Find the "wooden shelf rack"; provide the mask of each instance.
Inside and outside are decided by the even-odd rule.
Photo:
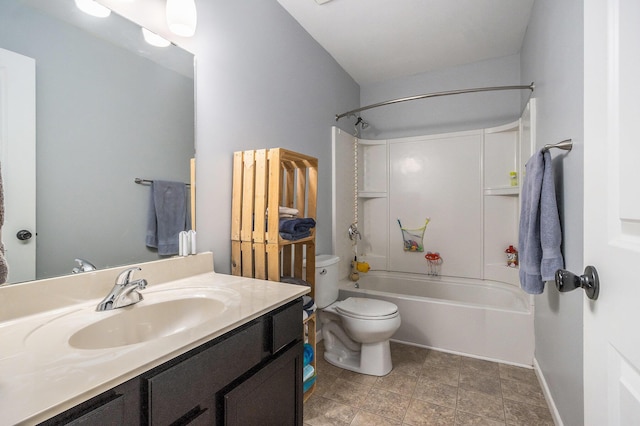
[[[231,258],[231,271],[233,275],[278,281],[284,276],[300,278],[308,282],[311,288],[310,296],[315,298],[315,227],[309,237],[293,241],[283,239],[279,233],[279,206],[297,208],[300,217],[316,219],[317,207],[318,163],[316,158],[281,148],[266,149],[241,151],[234,152],[231,240],[232,249]],[[315,356],[316,344],[316,315],[312,314],[305,322],[305,339],[314,349],[314,359],[311,364],[316,368]],[[314,384],[304,395],[305,401],[311,395],[315,388]],[[302,263],[306,257],[306,270]]]

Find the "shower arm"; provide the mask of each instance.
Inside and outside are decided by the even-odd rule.
[[[535,87],[533,82],[529,85],[523,85],[501,86],[476,88],[437,92],[395,99],[369,105],[343,113],[335,115],[336,121],[349,115],[354,115],[362,111],[393,104],[409,101],[444,96],[490,91],[513,90],[522,90],[527,89],[533,92]]]

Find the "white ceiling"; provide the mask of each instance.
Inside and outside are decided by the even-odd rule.
[[[534,0],[334,0],[320,5],[314,0],[277,0],[319,44],[323,46],[348,73],[360,84],[382,81],[518,53],[522,44]]]

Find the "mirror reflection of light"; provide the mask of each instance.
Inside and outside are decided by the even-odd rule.
[[[166,9],[166,19],[169,28],[174,34],[185,37],[190,37],[194,35],[197,22],[197,12],[194,0],[167,0]]]
[[[153,46],[160,47],[166,47],[170,45],[170,41],[167,40],[159,35],[152,32],[145,28],[141,28],[142,32],[144,38],[147,43]]]
[[[82,11],[90,15],[97,17],[103,18],[107,17],[111,14],[111,10],[93,0],[75,0],[76,6]]]

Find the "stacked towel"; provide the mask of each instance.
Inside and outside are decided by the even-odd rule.
[[[304,218],[286,219],[284,218],[279,220],[279,230],[280,236],[284,239],[293,241],[308,237],[311,235],[311,229],[315,227],[317,222],[312,218]]]
[[[299,210],[294,208],[279,206],[279,217],[282,218],[297,218],[299,214]]]
[[[304,312],[303,317],[305,319],[316,311],[317,307],[315,303],[314,299],[309,296],[306,295],[302,297],[303,299],[303,308]]]
[[[179,233],[190,229],[189,216],[187,213],[187,194],[186,185],[181,182],[174,182],[154,180],[151,184],[151,194],[148,215],[148,221],[146,243],[147,247],[158,248],[158,255],[174,255],[179,253]]]
[[[297,218],[299,215],[299,210],[295,208],[289,207],[279,206],[279,212],[278,210],[279,218]],[[266,211],[267,218],[269,214],[268,207]]]
[[[313,361],[314,355],[314,350],[313,346],[308,343],[304,343],[303,356],[303,364],[304,366],[308,365]]]
[[[315,383],[316,377],[316,373],[314,367],[310,364],[314,357],[314,349],[310,344],[306,343],[304,344],[303,363],[304,366],[303,371],[303,392],[305,392]]]
[[[289,276],[281,276],[280,281],[280,282],[298,285],[310,287],[311,286],[309,282],[300,278],[293,277]]]
[[[562,236],[558,211],[556,202],[555,185],[551,156],[548,151],[539,151],[530,158],[526,165],[526,172],[522,192],[522,200],[519,230],[519,256],[520,268],[519,273],[522,290],[530,294],[541,294],[544,288],[545,281],[553,280],[557,269],[563,268],[563,257],[561,251],[561,242]]]

